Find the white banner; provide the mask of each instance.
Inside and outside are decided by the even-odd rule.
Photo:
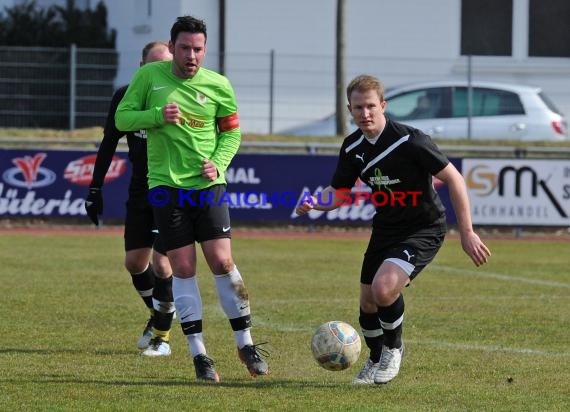
[[[462,160],[462,172],[466,182],[470,198],[473,224],[511,225],[570,226],[570,160],[497,159],[466,159]]]

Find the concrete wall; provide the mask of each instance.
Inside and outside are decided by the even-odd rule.
[[[122,0],[118,2],[107,2],[109,13],[109,26],[117,29],[117,48],[120,58],[120,66],[116,81],[117,86],[128,83],[135,70],[139,67],[142,47],[148,42],[158,40],[168,41],[170,28],[178,16],[190,13],[191,8],[193,14],[204,19],[208,22],[209,38],[209,44],[217,44],[218,40],[217,8],[213,7],[216,2],[209,0],[170,0],[152,1],[150,15],[148,15],[148,2],[139,0]],[[217,52],[213,51],[215,57]]]

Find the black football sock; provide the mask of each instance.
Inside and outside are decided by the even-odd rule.
[[[403,344],[401,339],[404,315],[404,299],[402,294],[400,294],[396,301],[389,306],[385,307],[378,307],[378,313],[384,334],[384,345],[390,348],[399,348]]]
[[[147,307],[152,311],[153,307],[152,296],[153,290],[155,283],[155,277],[153,269],[150,263],[146,270],[140,273],[136,274],[131,273],[132,282],[135,288]]]
[[[370,350],[370,359],[375,363],[379,362],[380,359],[383,341],[383,331],[381,327],[380,320],[377,313],[365,313],[360,309],[359,323],[367,346]]]
[[[175,310],[174,305],[174,301],[172,293],[172,277],[165,279],[156,277],[153,292],[154,309],[153,330],[154,335],[162,337],[164,341],[169,341],[169,332],[171,328],[173,316]]]

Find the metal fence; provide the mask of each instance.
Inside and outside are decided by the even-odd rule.
[[[308,122],[326,118],[335,112],[335,58],[331,55],[297,55],[268,52],[264,53],[238,53],[225,56],[226,74],[231,80],[236,92],[243,128],[250,132],[263,133],[273,133]],[[402,57],[394,56],[381,57],[359,56],[348,56],[346,63],[346,83],[361,73],[373,74],[382,80],[387,88],[415,82],[443,80],[462,80],[495,81],[540,86],[565,115],[570,119],[570,68],[569,59],[530,59],[523,61],[508,58],[489,56],[461,56],[455,59]]]
[[[118,60],[116,51],[107,49],[85,49],[72,46],[68,48],[12,47],[0,47],[0,127],[72,129],[79,127],[87,127],[103,125],[114,88],[114,81],[117,70]]]
[[[117,53],[113,50],[44,48],[0,47],[0,127],[46,127],[64,129],[103,125],[113,89],[121,84],[115,84],[118,63]],[[228,53],[224,59],[225,73],[233,84],[238,101],[242,130],[247,133],[278,133],[287,128],[329,116],[335,111],[335,59],[333,55],[320,55],[284,54],[272,51],[261,53]],[[567,59],[529,59],[522,61],[510,58],[489,56],[446,58],[420,58],[395,56],[377,57],[348,55],[346,65],[346,81],[361,73],[368,73],[378,76],[389,87],[412,82],[446,79],[467,79],[469,75],[475,80],[490,80],[541,86],[566,116],[570,118],[570,66]],[[218,54],[209,54],[204,65],[217,71]],[[138,61],[140,51],[133,49],[131,54],[123,52],[120,58],[124,61]]]

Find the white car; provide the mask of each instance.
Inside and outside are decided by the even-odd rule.
[[[434,138],[449,139],[499,140],[554,141],[562,141],[568,138],[567,122],[561,113],[538,87],[491,82],[472,81],[471,85],[472,103],[470,108],[468,104],[469,89],[467,81],[439,81],[413,84],[388,90],[385,96],[388,103],[386,113],[388,117],[422,130]],[[302,126],[283,131],[282,134],[299,135],[335,135],[335,116],[331,115],[325,119]],[[348,123],[349,130],[354,130],[355,124]]]

